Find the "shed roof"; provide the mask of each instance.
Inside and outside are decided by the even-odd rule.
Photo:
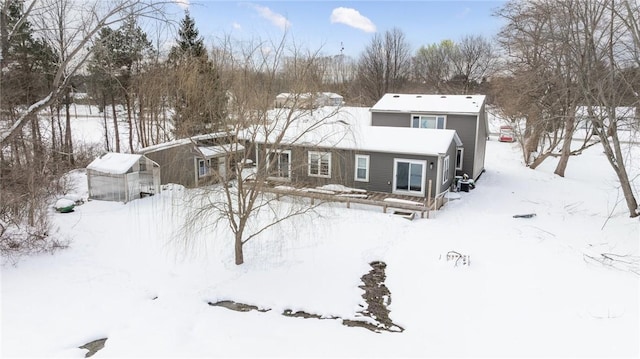
[[[426,129],[385,127],[371,126],[371,122],[369,108],[349,107],[344,107],[338,110],[334,108],[322,108],[306,114],[298,119],[288,127],[281,143],[305,146],[403,154],[434,155],[445,153],[454,140],[457,146],[463,145],[455,130],[443,129]],[[269,131],[269,142],[262,132],[254,134],[249,131],[243,136],[248,139],[255,137],[256,141],[261,143],[273,142],[279,131]],[[278,112],[273,110],[272,115],[277,116]]]
[[[244,151],[244,146],[236,143],[229,143],[231,144],[226,144],[215,146],[197,146],[199,152],[206,157],[212,157],[221,156],[231,152],[237,152]]]
[[[485,100],[486,96],[482,95],[435,95],[413,94],[400,94],[390,93],[384,95],[371,109],[372,112],[419,112],[442,113],[478,114]]]
[[[188,138],[179,139],[171,141],[149,146],[148,146],[137,151],[143,154],[151,153],[162,150],[184,145],[191,144],[195,142],[215,139],[220,137],[229,136],[229,133],[223,132],[213,133],[200,135],[196,135]]]
[[[143,156],[139,154],[132,154],[108,152],[92,161],[87,167],[87,169],[112,174],[124,174]]]

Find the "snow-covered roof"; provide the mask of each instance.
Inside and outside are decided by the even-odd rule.
[[[330,92],[323,92],[323,96],[324,95],[329,98],[336,99],[343,99],[343,96],[340,95],[336,93]]]
[[[324,96],[328,98],[336,99],[341,99],[344,97],[336,93],[330,92],[320,92],[322,93],[317,93],[316,96],[320,96],[320,95]],[[276,96],[277,99],[286,99],[291,97],[295,97],[297,95],[294,93],[281,93]],[[314,95],[311,93],[306,92],[308,93],[301,93],[297,94],[298,97],[303,99],[312,97]]]
[[[228,133],[222,132],[214,133],[193,136],[189,138],[180,139],[158,144],[149,146],[141,149],[137,152],[144,154],[175,147],[184,145],[199,141],[209,140],[229,135]]]
[[[87,169],[112,174],[124,174],[143,156],[139,154],[134,154],[118,153],[108,152],[92,161],[87,167]]]
[[[407,112],[405,113],[420,112],[439,113],[444,114],[448,113],[469,114],[478,114],[486,97],[483,95],[434,95],[412,94],[396,94],[390,93],[383,96],[371,109],[372,112]]]
[[[463,145],[455,130],[443,129],[424,129],[371,126],[371,116],[369,108],[347,107],[340,108],[332,107],[324,107],[300,117],[288,127],[281,143],[285,144],[377,152],[426,155],[435,155],[446,153],[452,141],[458,146]],[[249,139],[254,138],[258,143],[273,142],[280,131],[270,131],[268,142],[261,130],[254,134],[249,129],[242,137]],[[283,113],[273,109],[271,113],[272,117],[283,116]]]
[[[232,144],[227,144],[215,146],[198,146],[198,150],[206,157],[213,157],[223,155],[227,153],[232,152],[244,151],[244,146],[236,143],[230,143]]]

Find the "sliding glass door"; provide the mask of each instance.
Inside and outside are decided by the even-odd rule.
[[[426,161],[398,159],[394,159],[394,175],[393,192],[401,194],[419,195],[424,196],[425,190],[426,166]]]

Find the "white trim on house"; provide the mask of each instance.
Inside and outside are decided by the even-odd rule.
[[[357,154],[355,155],[354,168],[354,180],[360,182],[369,182],[370,164],[370,156],[368,155]],[[358,170],[362,168],[359,167],[359,159],[364,159],[365,161],[365,167],[363,168],[365,172],[365,176],[363,177],[359,177],[358,174]]]
[[[308,153],[308,161],[307,172],[308,176],[313,177],[327,178],[331,178],[331,174],[332,160],[330,152],[310,151]],[[312,169],[314,164],[314,161],[317,173],[312,173]],[[318,157],[312,161],[312,156]]]
[[[394,158],[393,171],[393,180],[392,193],[400,194],[413,195],[413,196],[418,195],[424,198],[425,194],[427,160],[406,159],[400,158]],[[406,185],[407,189],[398,189],[398,163],[409,163],[408,170],[406,180]],[[420,190],[411,190],[411,181],[412,171],[414,167],[419,165],[421,166],[420,181]],[[404,188],[404,180],[399,184]]]
[[[448,155],[446,155],[443,160],[442,182],[442,186],[443,185],[448,181],[450,168],[450,156]]]

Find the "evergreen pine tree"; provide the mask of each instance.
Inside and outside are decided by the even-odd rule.
[[[175,110],[174,121],[174,132],[177,137],[186,137],[201,134],[215,132],[219,130],[221,122],[225,121],[227,114],[227,101],[226,90],[223,86],[218,70],[208,58],[206,49],[193,20],[187,11],[182,22],[178,33],[177,44],[171,48],[168,61],[172,66],[174,78],[173,97],[173,105]]]
[[[171,62],[177,62],[186,57],[191,58],[204,58],[206,61],[207,55],[203,40],[199,35],[199,32],[195,25],[195,21],[190,16],[189,12],[185,11],[185,16],[181,21],[180,28],[178,31],[178,37],[176,40],[177,44],[172,47],[169,57]]]

